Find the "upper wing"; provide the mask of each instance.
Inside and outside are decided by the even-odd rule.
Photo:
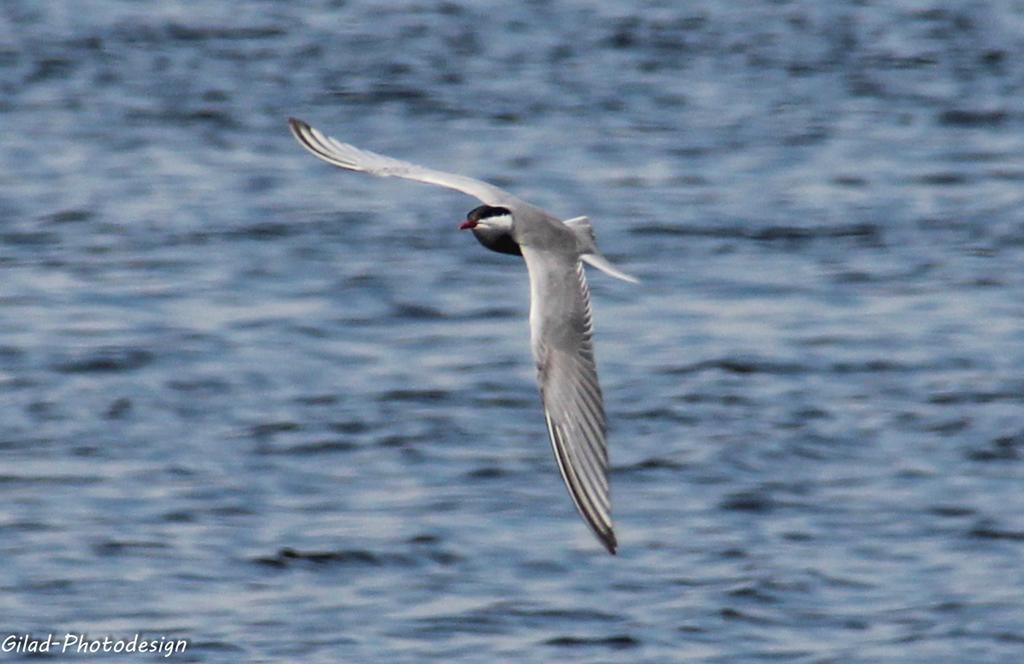
[[[360,149],[326,135],[301,120],[289,117],[289,126],[296,139],[308,150],[321,159],[339,167],[383,177],[393,176],[441,186],[460,191],[475,197],[487,205],[513,205],[521,202],[515,196],[491,184],[465,176],[434,170]]]
[[[617,544],[611,519],[607,448],[605,438],[606,424],[601,390],[598,381],[592,341],[592,321],[588,288],[581,262],[574,256],[522,246],[522,252],[528,268],[531,287],[530,325],[533,351],[538,369],[538,377],[548,431],[560,471],[577,509],[608,551],[614,555]]]

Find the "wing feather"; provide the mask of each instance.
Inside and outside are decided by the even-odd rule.
[[[293,135],[303,147],[319,158],[338,167],[382,177],[397,177],[440,186],[459,191],[475,197],[485,204],[506,206],[524,204],[518,198],[496,186],[473,178],[431,169],[361,149],[328,136],[304,122],[290,117],[289,126]]]
[[[558,466],[575,506],[588,525],[609,552],[614,554],[617,546],[611,515],[605,416],[593,349],[593,328],[589,292],[582,265],[577,256],[523,246],[523,254],[530,275],[531,291],[531,334],[547,428]]]

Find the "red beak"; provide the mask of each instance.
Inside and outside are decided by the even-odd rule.
[[[478,222],[473,220],[467,219],[459,227],[460,230],[464,230],[471,229],[476,227]]]

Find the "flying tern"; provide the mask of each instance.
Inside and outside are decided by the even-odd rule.
[[[497,252],[522,256],[526,264],[530,286],[530,332],[546,426],[560,472],[578,512],[610,554],[616,552],[617,542],[611,517],[605,411],[595,361],[589,290],[582,265],[583,261],[621,280],[638,281],[612,265],[598,250],[592,226],[586,216],[563,220],[489,183],[472,178],[419,166],[364,150],[332,138],[300,120],[290,118],[289,127],[300,144],[318,158],[339,167],[383,177],[397,177],[454,189],[479,199],[482,204],[470,211],[459,229],[470,230],[484,247]]]

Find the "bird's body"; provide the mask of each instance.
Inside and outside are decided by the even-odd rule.
[[[577,509],[608,551],[614,554],[617,544],[611,520],[605,416],[592,343],[593,329],[589,293],[582,260],[627,281],[636,281],[610,264],[597,250],[591,226],[585,216],[564,221],[488,183],[462,176],[425,168],[366,151],[330,138],[302,121],[291,119],[288,124],[297,140],[316,156],[339,167],[380,176],[396,176],[458,190],[478,198],[484,204],[471,211],[460,228],[471,230],[482,245],[496,252],[523,256],[529,275],[531,300],[530,311],[531,340],[547,427],[559,469]]]

